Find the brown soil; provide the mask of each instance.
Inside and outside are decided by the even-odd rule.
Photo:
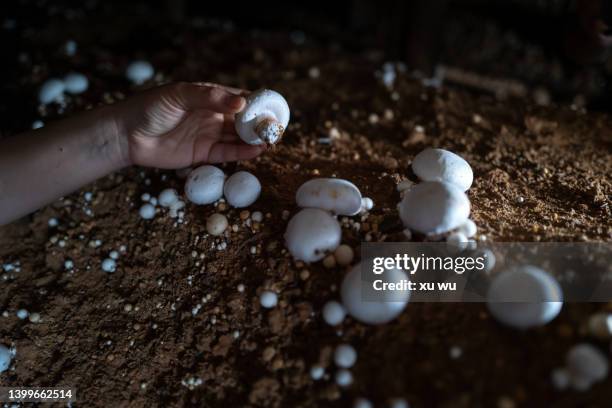
[[[383,60],[316,47],[291,45],[286,36],[261,36],[257,39],[228,33],[208,35],[206,41],[185,35],[176,47],[157,50],[151,60],[168,80],[210,80],[249,88],[270,87],[285,95],[292,109],[292,120],[283,143],[254,161],[224,166],[228,174],[237,168],[251,170],[263,183],[263,196],[247,210],[265,212],[264,223],[246,226],[238,210],[188,205],[183,226],[163,214],[148,222],[137,215],[142,192],[157,195],[165,186],[181,189],[183,181],[170,172],[131,169],[107,177],[13,225],[0,229],[0,261],[21,261],[21,272],[3,274],[0,308],[9,314],[0,318],[0,343],[16,346],[15,370],[0,375],[2,385],[40,386],[71,385],[77,388],[82,406],[348,406],[360,395],[383,407],[391,397],[405,397],[413,407],[610,406],[612,378],[583,393],[555,391],[550,382],[551,370],[563,364],[565,353],[576,342],[587,340],[606,348],[607,344],[588,338],[582,328],[591,311],[612,308],[604,304],[567,304],[558,318],[546,327],[522,333],[499,326],[481,304],[410,304],[398,320],[380,327],[364,326],[349,318],[338,330],[325,325],[320,314],[323,303],[336,297],[344,269],[294,263],[284,248],[285,210],[295,213],[294,194],[301,183],[316,175],[349,178],[376,204],[359,231],[344,229],[342,238],[357,250],[362,240],[385,241],[398,220],[396,182],[408,176],[411,157],[427,146],[443,147],[463,155],[473,167],[476,179],[469,193],[480,235],[496,241],[609,241],[612,237],[610,217],[612,122],[608,116],[577,111],[562,107],[537,108],[522,100],[501,101],[456,90],[431,90],[401,74],[396,85],[397,99],[373,77]],[[112,89],[105,88],[106,79],[121,78],[126,59],[90,72],[93,89],[70,103],[67,111],[77,111],[93,102],[109,100],[134,91],[118,80]],[[359,352],[353,387],[343,391],[334,384],[331,351],[340,342],[351,342]],[[220,239],[205,234],[205,219],[220,210],[240,229]],[[279,307],[262,311],[257,295],[266,288],[279,292]],[[101,271],[101,260],[124,244],[115,274]],[[43,320],[37,324],[17,319],[14,312],[21,307],[40,314]],[[310,379],[309,368],[322,362],[331,378],[316,382]],[[106,53],[96,50],[82,66],[104,60]],[[29,83],[35,84],[54,68],[45,65]],[[180,382],[201,377],[203,384],[190,389]],[[459,359],[451,359],[448,351],[455,345],[464,351]],[[319,67],[320,78],[309,78],[308,68]],[[74,261],[74,271],[63,270],[66,258]],[[51,216],[61,221],[57,228],[47,227]],[[225,250],[210,249],[222,240],[228,242]],[[94,193],[91,204],[83,199],[86,191]],[[331,145],[317,141],[333,134]],[[95,248],[88,243],[99,239],[103,244]],[[194,317],[191,309],[203,305]]]

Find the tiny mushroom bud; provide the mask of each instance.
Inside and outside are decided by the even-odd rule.
[[[296,194],[296,203],[303,208],[317,208],[329,211],[341,215],[354,215],[358,213],[362,206],[362,197],[358,188],[352,183],[344,179],[326,178],[317,178],[308,181],[300,186]]]
[[[206,224],[207,232],[212,235],[217,236],[222,234],[226,229],[228,225],[228,221],[225,215],[219,213],[215,213],[208,218]]]
[[[288,224],[286,232],[284,236],[289,250],[295,259],[307,262],[315,262],[323,259],[328,251],[334,251],[340,243],[341,237],[341,228],[337,221],[328,213],[320,209],[308,208],[302,210],[292,217]]]
[[[155,217],[155,208],[152,204],[148,203],[146,203],[140,207],[139,213],[142,219],[151,219]]]
[[[260,298],[260,303],[262,307],[267,308],[273,308],[277,305],[278,301],[278,297],[276,293],[271,291],[265,291],[261,293]]]
[[[487,306],[493,317],[505,325],[520,329],[542,326],[553,320],[559,313],[563,304],[563,298],[561,289],[557,281],[550,275],[535,266],[523,265],[516,268],[502,272],[495,276],[487,293]]]
[[[84,92],[88,89],[89,83],[88,78],[84,75],[80,73],[72,72],[65,76],[64,80],[65,88],[66,92],[73,94],[79,94]]]
[[[65,85],[64,81],[56,78],[52,78],[44,82],[40,89],[39,94],[39,102],[42,104],[48,104],[52,102],[57,102],[63,98],[63,94],[65,90]]]
[[[345,369],[341,369],[336,372],[335,377],[336,384],[341,387],[346,387],[350,386],[353,382],[353,376],[351,372],[349,370]]]
[[[463,224],[468,218],[470,211],[470,204],[466,194],[453,184],[444,182],[424,182],[416,185],[405,194],[399,205],[399,214],[406,227],[424,234],[441,234],[456,228]]]
[[[236,114],[235,121],[236,130],[241,139],[247,143],[252,145],[267,144],[274,144],[278,143],[287,127],[290,116],[290,112],[289,107],[285,99],[278,93],[271,90],[264,89],[254,92],[248,96],[245,108],[240,112]]]
[[[458,231],[462,233],[468,238],[475,236],[477,231],[477,227],[473,220],[469,219],[467,219],[463,224],[459,226]]]
[[[239,171],[229,177],[225,183],[223,191],[228,203],[232,206],[238,208],[243,208],[255,203],[261,192],[261,185],[258,179],[252,174],[246,171]]]
[[[163,190],[160,194],[158,198],[158,203],[163,207],[170,207],[179,200],[177,191],[176,190],[171,188],[168,188]]]
[[[222,170],[214,166],[208,165],[204,165],[193,170],[187,178],[185,186],[185,194],[190,201],[196,204],[210,204],[220,199],[223,194],[223,187],[225,179],[225,175]]]
[[[105,259],[104,259],[101,265],[102,270],[109,273],[115,272],[116,268],[116,261],[111,258],[107,258]]]
[[[442,181],[452,183],[459,187],[463,192],[469,189],[473,180],[473,172],[469,164],[462,158],[456,154],[443,149],[439,149],[427,148],[418,154],[414,159],[412,163],[412,169],[419,179],[426,181]]]
[[[362,278],[361,264],[357,264],[352,269],[344,278],[341,287],[341,295],[342,301],[348,313],[355,319],[364,323],[373,325],[386,323],[394,319],[405,309],[410,297],[410,290],[398,290],[394,291],[388,290],[375,293],[372,283]],[[371,280],[384,278],[384,282],[398,284],[408,281],[408,277],[404,271],[397,269],[391,269],[385,271],[384,275],[376,276],[370,272],[367,276]]]
[[[126,75],[129,80],[135,84],[138,85],[142,84],[153,77],[154,73],[154,68],[149,62],[145,61],[134,61],[127,67],[126,71]]]
[[[340,344],[336,349],[334,353],[334,361],[337,366],[345,368],[349,368],[353,366],[357,360],[357,353],[351,345],[347,344]]]
[[[339,302],[333,301],[329,301],[324,305],[322,313],[325,321],[328,325],[333,326],[339,325],[344,319],[346,315],[346,311],[344,307]]]

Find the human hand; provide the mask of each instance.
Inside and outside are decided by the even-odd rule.
[[[116,117],[118,127],[125,138],[122,155],[126,164],[131,164],[163,168],[181,168],[200,163],[215,163],[250,159],[255,157],[265,150],[265,146],[252,146],[241,141],[234,128],[234,115],[244,107],[245,100],[241,95],[247,94],[243,90],[206,83],[175,83],[154,88],[117,105]]]

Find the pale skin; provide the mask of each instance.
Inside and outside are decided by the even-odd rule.
[[[177,83],[154,88],[117,104],[101,107],[46,126],[40,129],[0,141],[0,226],[9,223],[101,177],[131,165],[175,169],[206,163],[217,163],[253,159],[265,150],[265,146],[251,146],[241,141],[234,130],[234,115],[245,107],[244,90],[207,83]]]

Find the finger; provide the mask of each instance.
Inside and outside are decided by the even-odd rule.
[[[211,163],[218,163],[252,159],[260,154],[265,150],[265,146],[260,145],[255,146],[242,143],[215,143],[211,148],[208,157],[208,161]]]
[[[240,88],[222,85],[220,84],[208,82],[195,82],[193,83],[199,86],[216,87],[226,90],[231,93],[238,95],[245,96],[250,95],[251,91]]]
[[[188,83],[180,83],[172,85],[178,102],[184,110],[189,110],[206,109],[215,112],[230,114],[240,111],[244,106],[246,102],[244,97],[234,94],[220,87],[204,86]]]
[[[232,133],[236,134],[235,125],[235,119],[234,115],[224,115],[223,124],[222,128],[223,132]]]

